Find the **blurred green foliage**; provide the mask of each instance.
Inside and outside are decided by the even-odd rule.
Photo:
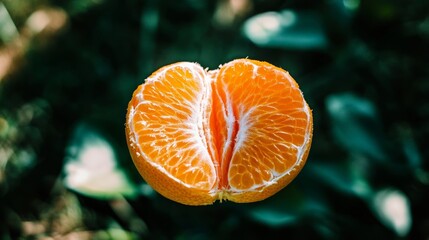
[[[429,214],[426,209],[429,198],[429,149],[427,143],[429,132],[429,2],[420,0],[337,0],[305,1],[219,0],[215,1],[97,0],[3,0],[0,8],[0,239],[37,239],[50,236],[83,239],[335,239],[427,239],[429,235]],[[272,198],[253,204],[216,203],[212,206],[191,207],[172,202],[155,193],[140,177],[132,164],[125,141],[124,126],[126,108],[133,91],[152,72],[164,65],[178,61],[192,61],[213,69],[220,64],[243,57],[267,61],[288,70],[300,85],[314,114],[314,139],[308,162],[296,180]]]

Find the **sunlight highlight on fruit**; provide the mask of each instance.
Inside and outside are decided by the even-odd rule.
[[[223,65],[217,70],[208,71],[196,63],[180,62],[163,67],[152,74],[145,82],[136,89],[128,106],[126,121],[126,137],[131,156],[138,170],[147,183],[163,196],[180,203],[188,205],[206,205],[218,200],[227,200],[235,202],[252,202],[266,199],[282,189],[294,179],[304,166],[310,149],[312,137],[312,113],[294,79],[285,71],[268,63],[246,59],[238,59]]]

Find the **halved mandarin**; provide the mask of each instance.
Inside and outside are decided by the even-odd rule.
[[[180,62],[163,67],[152,74],[145,82],[136,89],[128,106],[126,121],[126,137],[131,156],[139,172],[148,184],[165,197],[185,205],[206,205],[218,200],[228,200],[236,202],[251,202],[263,200],[273,195],[291,182],[303,168],[310,149],[312,137],[312,113],[294,79],[285,71],[268,63],[246,59],[239,59],[230,62],[213,71],[207,71],[196,63]]]

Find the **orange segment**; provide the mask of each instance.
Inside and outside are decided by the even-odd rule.
[[[234,146],[230,160],[228,173],[229,185],[231,193],[249,190],[255,190],[270,184],[275,184],[277,179],[287,175],[297,165],[301,164],[302,153],[309,140],[309,136],[305,137],[306,133],[310,131],[310,111],[296,83],[287,72],[267,63],[248,60],[237,60],[227,64],[221,68],[216,83],[216,87],[222,89],[234,104],[233,108],[234,118],[237,123],[238,130],[233,138]]]
[[[130,102],[128,121],[130,128],[130,136],[138,151],[152,166],[159,169],[174,180],[180,182],[189,187],[204,190],[210,190],[216,182],[216,173],[208,150],[207,141],[204,130],[208,124],[208,117],[200,114],[209,104],[207,87],[208,83],[205,78],[205,72],[201,67],[195,64],[182,64],[171,65],[160,70],[147,79],[145,84],[140,86],[134,93],[134,101]]]
[[[271,196],[291,182],[297,175],[305,164],[310,148],[312,136],[312,114],[296,82],[287,72],[268,63],[245,59],[238,59],[224,65],[218,70],[206,72],[199,64],[183,62],[169,65],[160,69],[150,76],[134,93],[128,107],[126,126],[127,141],[133,161],[143,178],[157,191],[168,198],[181,203],[191,205],[211,204],[216,200],[230,200],[236,202],[248,202],[259,201]]]

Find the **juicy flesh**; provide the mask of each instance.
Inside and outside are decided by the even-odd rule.
[[[257,65],[251,62],[233,62],[223,66],[219,70],[206,72],[198,64],[184,63],[165,67],[154,74],[136,91],[130,117],[130,125],[136,137],[136,143],[140,150],[140,154],[155,167],[169,175],[174,179],[190,187],[212,192],[223,191],[238,192],[257,189],[266,185],[275,183],[276,179],[285,175],[299,162],[308,138],[309,126],[309,112],[298,86],[287,73],[271,66]]]

